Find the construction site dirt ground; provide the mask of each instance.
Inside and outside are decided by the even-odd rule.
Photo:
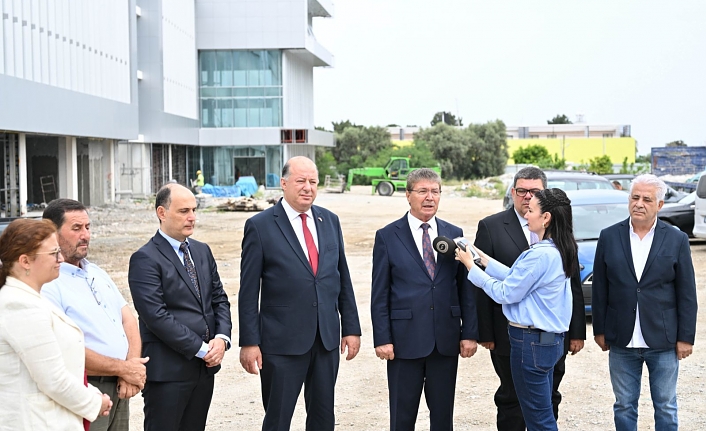
[[[340,218],[363,331],[361,352],[349,363],[342,358],[336,389],[335,406],[337,429],[364,430],[383,430],[389,428],[386,365],[374,355],[370,314],[370,292],[373,242],[376,230],[401,217],[409,207],[404,194],[396,193],[391,197],[371,196],[370,188],[361,186],[343,194],[320,193],[315,203],[336,213]],[[205,209],[199,212],[195,238],[210,245],[217,261],[220,275],[231,303],[234,348],[226,353],[222,369],[216,376],[216,385],[207,425],[207,430],[260,430],[263,413],[259,377],[246,373],[239,364],[237,305],[242,235],[245,220],[255,214],[251,212],[221,212]],[[567,372],[561,385],[563,400],[560,408],[559,429],[604,430],[613,428],[612,411],[613,396],[608,373],[608,355],[593,342],[592,329],[589,321],[587,329],[588,339],[580,354],[567,358]],[[93,235],[89,258],[110,273],[132,306],[127,281],[128,263],[131,254],[155,234],[158,224],[152,203],[122,203],[117,207],[91,209]],[[496,412],[492,397],[499,384],[487,351],[480,346],[476,355],[469,359],[460,359],[457,382],[454,421],[456,430],[494,430]],[[706,430],[706,320],[700,311],[694,354],[680,363],[678,394],[680,428],[684,430]],[[501,201],[466,197],[447,188],[442,195],[437,216],[461,227],[469,238],[474,238],[478,220],[501,210]],[[700,309],[704,311],[706,270],[706,241],[692,240],[691,247],[696,273]],[[645,370],[640,405],[639,430],[653,430],[653,412]],[[131,400],[131,430],[142,431],[142,399],[140,394]],[[305,409],[302,395],[295,412],[291,430],[305,430]],[[422,397],[417,422],[418,430],[429,429],[428,411]],[[281,244],[283,253],[290,253],[289,244]]]

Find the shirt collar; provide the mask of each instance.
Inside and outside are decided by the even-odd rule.
[[[160,229],[158,231],[169,243],[175,251],[179,251],[181,244],[179,241],[169,236]],[[187,237],[184,242],[186,242],[188,247],[189,242]]]
[[[84,259],[80,260],[78,266],[65,262],[60,263],[60,272],[64,274],[72,275],[79,275],[84,276],[87,270],[87,268],[90,263],[85,257]]]
[[[521,215],[520,215],[518,211],[513,207],[513,210],[515,213],[521,226],[524,227],[528,224],[528,221]]]
[[[301,213],[295,210],[286,200],[287,199],[282,198],[281,202],[287,216],[290,221],[294,221],[296,219],[300,218]],[[308,217],[313,219],[313,215],[310,207],[305,213]]]
[[[630,216],[630,224],[629,222],[630,232],[631,234],[635,234],[634,228],[633,226],[632,219]],[[651,228],[648,232],[648,234],[649,234],[653,233],[656,227],[657,221],[657,217]]]
[[[414,230],[421,229],[421,225],[426,222],[424,222],[412,215],[410,211],[407,214],[408,223]],[[436,218],[434,215],[427,223],[433,231],[437,231],[437,223]]]

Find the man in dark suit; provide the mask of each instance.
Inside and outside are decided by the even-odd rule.
[[[128,279],[135,307],[138,311],[143,356],[151,357],[147,365],[147,381],[143,391],[145,419],[143,428],[147,431],[183,431],[204,430],[214,387],[214,374],[218,372],[225,352],[230,347],[231,319],[229,302],[219,277],[215,260],[209,247],[205,244],[189,238],[194,233],[196,202],[191,190],[177,184],[167,184],[156,195],[156,211],[161,227],[151,240],[131,256]]]
[[[511,267],[520,254],[539,239],[532,238],[524,216],[528,211],[529,203],[535,192],[546,188],[547,179],[543,171],[534,167],[526,167],[517,172],[514,178],[512,190],[513,208],[485,218],[479,222],[475,242],[475,246],[506,266]],[[503,313],[501,305],[495,302],[481,289],[476,289],[480,343],[484,347],[490,350],[491,360],[500,381],[500,386],[495,394],[494,400],[497,407],[497,429],[503,431],[524,431],[526,427],[512,378],[510,363],[510,345],[508,335],[508,321]],[[566,337],[566,351],[576,355],[583,347],[586,334],[584,302],[579,275],[575,274],[571,280],[573,303],[573,310],[569,331]],[[554,368],[552,400],[555,418],[558,418],[558,406],[561,401],[561,394],[558,389],[565,372],[565,353]]]
[[[609,350],[609,367],[612,385],[615,396],[614,415],[616,431],[637,430],[638,410],[643,364],[648,366],[651,397],[655,412],[655,430],[678,430],[676,385],[678,376],[679,361],[692,353],[696,327],[697,305],[695,278],[688,237],[684,233],[657,219],[657,214],[663,205],[667,186],[654,175],[640,175],[633,180],[629,196],[629,218],[603,230],[599,237],[594,264],[592,297],[594,338],[603,351]]]
[[[305,157],[293,157],[283,167],[281,182],[284,197],[278,204],[246,221],[243,237],[239,299],[240,362],[244,369],[252,374],[260,373],[265,416],[262,429],[266,431],[289,430],[295,406],[303,384],[307,412],[306,427],[307,431],[333,431],[335,425],[334,408],[334,388],[339,366],[339,346],[341,354],[348,348],[347,360],[353,359],[359,351],[361,330],[338,217],[326,209],[313,205],[317,193],[318,171],[314,162]]]
[[[441,179],[437,173],[429,169],[418,169],[408,175],[406,194],[411,210],[400,219],[379,230],[376,234],[373,255],[371,314],[376,355],[387,363],[390,411],[390,429],[394,431],[414,430],[422,391],[424,388],[432,431],[453,431],[454,396],[459,354],[463,357],[471,357],[476,351],[477,330],[474,288],[467,279],[466,267],[451,256],[437,254],[432,248],[432,242],[438,235],[450,238],[462,237],[463,233],[461,229],[436,217],[441,191]]]

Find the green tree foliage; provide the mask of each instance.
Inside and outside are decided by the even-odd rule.
[[[649,173],[650,169],[649,164],[641,163],[628,163],[628,159],[626,156],[624,159],[619,173],[624,174],[633,174],[637,175],[645,173]]]
[[[651,164],[651,156],[650,154],[647,154],[643,155],[638,155],[636,158],[636,163],[646,163]]]
[[[463,121],[461,117],[456,118],[456,116],[449,112],[445,111],[441,111],[436,113],[431,121],[431,125],[432,127],[442,122],[448,125],[453,126],[463,126]]]
[[[563,115],[557,115],[553,118],[552,119],[547,121],[547,124],[574,124],[570,120],[566,115],[562,114]]]
[[[684,147],[688,146],[682,141],[684,140],[677,140],[675,141],[670,142],[666,144],[665,143],[665,147]]]
[[[360,128],[364,126],[357,125],[347,120],[344,121],[338,122],[332,122],[333,129],[334,133],[340,134],[341,132],[342,134],[345,129],[352,127]]]
[[[565,169],[566,165],[565,159],[560,158],[556,152],[552,158],[545,146],[539,145],[528,145],[530,146],[520,148],[513,153],[512,157],[515,163],[520,164],[530,164],[535,165],[543,169]]]
[[[608,155],[602,155],[604,156],[596,157],[590,160],[589,165],[589,171],[599,174],[606,174],[613,173],[612,165],[612,161]]]
[[[337,169],[337,163],[330,150],[330,147],[316,147],[315,154],[316,164],[319,175],[319,182],[323,185],[326,175],[330,175],[332,178],[336,177],[339,173]]]
[[[385,128],[376,126],[372,127],[354,126],[346,128],[342,133],[336,133],[336,147],[332,148],[332,154],[337,162],[339,171],[344,172],[351,168],[364,167],[366,159],[379,153],[386,150],[391,150],[393,145],[389,134]]]
[[[427,129],[423,129],[415,136],[415,144],[419,145],[423,143],[430,148],[434,158],[440,162],[443,178],[467,179],[487,177],[502,174],[508,158],[506,136],[506,127],[502,121],[498,120],[484,124],[473,124],[465,129],[459,129],[443,123],[439,123],[434,127]]]

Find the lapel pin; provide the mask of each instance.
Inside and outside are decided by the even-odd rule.
[[[318,222],[323,222],[323,221],[322,217],[318,217],[316,218],[320,221]]]

